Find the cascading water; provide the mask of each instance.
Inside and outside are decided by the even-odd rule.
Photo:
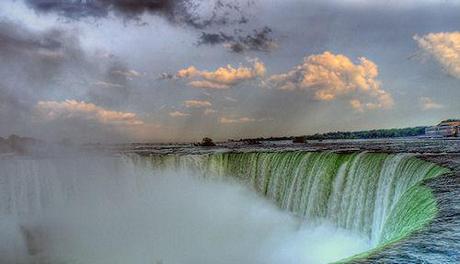
[[[0,264],[7,264],[180,264],[184,263],[197,264],[229,264],[238,263],[269,264],[326,263],[368,249],[367,240],[346,230],[336,228],[327,222],[313,227],[301,222],[298,218],[284,212],[266,199],[242,185],[225,179],[207,181],[190,171],[173,171],[150,169],[135,165],[130,158],[90,156],[84,156],[36,159],[28,157],[17,157],[0,159]],[[324,248],[330,249],[324,254]]]
[[[364,258],[371,253],[420,229],[437,215],[436,202],[430,189],[421,185],[422,181],[447,173],[447,169],[418,159],[408,154],[395,155],[371,153],[337,154],[330,152],[293,152],[222,153],[195,155],[167,155],[108,157],[98,157],[46,159],[12,158],[0,159],[0,235],[5,238],[0,246],[0,263],[65,263],[165,263],[322,263],[339,260],[364,251],[368,252],[353,258]],[[278,211],[247,192],[227,183],[228,179],[234,179],[272,201],[281,209],[292,212],[296,217]],[[193,177],[177,177],[186,174]]]
[[[215,175],[235,177],[276,203],[280,207],[312,221],[328,220],[338,226],[368,236],[373,247],[377,248],[398,240],[423,227],[436,216],[437,209],[435,200],[430,190],[421,185],[422,181],[447,173],[447,169],[418,159],[409,154],[384,154],[372,153],[338,154],[330,152],[316,152],[274,152],[226,153],[206,155],[186,155],[152,156],[147,159],[152,167],[172,167],[198,171],[203,175]]]

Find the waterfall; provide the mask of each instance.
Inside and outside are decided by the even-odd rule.
[[[156,232],[161,233],[164,228],[160,225],[171,222],[169,218],[160,224],[155,222],[157,212],[167,212],[175,216],[170,218],[180,223],[172,229],[184,227],[192,218],[196,226],[201,226],[194,217],[194,209],[182,205],[188,201],[190,194],[198,195],[196,202],[204,202],[198,209],[212,207],[212,198],[224,194],[220,188],[202,188],[193,181],[178,178],[166,189],[158,185],[168,172],[181,172],[205,183],[236,181],[255,191],[256,195],[279,211],[273,204],[308,224],[319,225],[325,223],[370,242],[373,249],[356,257],[365,257],[389,244],[404,238],[427,225],[437,214],[438,206],[431,190],[422,181],[447,173],[448,169],[419,159],[410,154],[358,153],[341,154],[332,152],[285,151],[281,152],[232,152],[207,154],[161,155],[142,156],[135,154],[124,155],[120,157],[91,157],[40,159],[22,157],[0,160],[0,214],[3,218],[1,232],[20,242],[10,247],[28,248],[29,254],[35,252],[35,246],[22,245],[21,238],[31,233],[40,238],[42,232],[50,232],[48,244],[56,247],[55,252],[69,252],[77,256],[91,252],[102,258],[94,252],[101,246],[85,246],[96,238],[108,235],[110,239],[96,241],[101,244],[114,240],[126,247],[119,238],[117,230],[124,233],[123,237],[137,230],[130,243],[136,243],[138,237],[148,238],[144,244],[155,243],[160,246]],[[58,224],[67,228],[54,229],[54,222],[44,226],[33,223],[33,218],[39,223],[50,218],[49,211],[57,214],[68,213],[56,218]],[[254,229],[264,221],[266,229],[257,233],[262,237],[276,226],[267,219],[256,218]],[[222,196],[218,208],[230,207],[238,211],[246,202],[231,206]],[[130,261],[127,253],[120,251],[109,263],[123,263],[121,256],[125,255],[125,263]],[[289,225],[285,220],[280,227],[295,230],[299,225],[291,220]],[[61,235],[68,228],[76,241],[65,239],[70,234]],[[219,237],[223,231],[217,227],[210,237]],[[170,203],[177,197],[183,197],[170,208]],[[130,208],[130,214],[117,211],[123,208]],[[146,249],[138,244],[130,249],[134,252],[139,248]],[[182,194],[188,185],[193,187],[188,193]],[[233,227],[236,220],[232,218],[231,223],[225,229]],[[3,263],[31,263],[26,260]],[[209,195],[200,196],[201,191],[206,189]],[[107,243],[101,252],[111,247],[112,243]],[[170,235],[166,233],[161,239],[169,239]],[[82,209],[91,215],[79,214]],[[221,217],[221,222],[225,223],[228,217]],[[157,253],[161,254],[166,249],[160,248]],[[172,251],[170,258],[176,257],[176,253]],[[132,222],[127,228],[123,228],[128,222]],[[139,222],[144,224],[143,228],[138,227]],[[17,233],[12,232],[12,228],[18,229]],[[194,233],[196,228],[191,228],[190,232]],[[211,220],[206,226],[214,224]],[[35,263],[54,263],[44,261]],[[366,250],[368,247],[352,254]],[[86,229],[84,235],[79,234]],[[216,252],[215,258],[220,259]]]
[[[404,237],[427,224],[436,214],[436,202],[430,190],[421,185],[421,181],[447,173],[447,169],[416,158],[409,154],[358,153],[350,154],[339,154],[331,152],[309,152],[294,151],[290,152],[269,152],[227,153],[200,155],[155,155],[137,160],[145,165],[160,168],[176,168],[197,171],[206,178],[208,174],[223,177],[233,177],[250,186],[256,191],[274,202],[280,207],[304,218],[315,221],[328,220],[343,228],[366,235],[374,246],[386,244]]]

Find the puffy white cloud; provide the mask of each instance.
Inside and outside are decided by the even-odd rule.
[[[38,111],[39,115],[47,120],[74,119],[74,118],[92,121],[96,121],[103,124],[120,125],[141,125],[145,123],[142,120],[138,118],[135,113],[127,112],[121,112],[108,110],[91,103],[87,103],[83,101],[71,100],[66,100],[64,101],[39,101],[36,106],[36,110]]]
[[[211,102],[210,102],[206,100],[185,100],[184,103],[185,107],[190,108],[195,108],[208,107],[212,106]]]
[[[213,89],[227,89],[246,81],[265,76],[266,71],[265,64],[254,58],[252,67],[240,66],[236,68],[230,65],[224,67],[220,67],[214,71],[202,71],[193,66],[179,70],[175,77],[178,78],[185,78],[190,79],[189,85],[196,88]]]
[[[418,100],[420,100],[420,103],[423,110],[428,110],[439,109],[444,107],[442,104],[435,102],[432,98],[428,97],[422,97]]]
[[[438,63],[451,75],[457,78],[460,78],[460,32],[443,32],[441,33],[432,33],[422,36],[415,35],[413,39],[417,41],[419,47],[426,53],[431,56],[435,58]]]
[[[186,113],[178,111],[173,111],[175,112],[171,112],[168,114],[172,117],[183,117],[190,116],[190,114],[188,113]]]
[[[378,68],[375,63],[363,57],[358,58],[358,63],[353,63],[347,56],[325,52],[321,54],[305,57],[302,64],[296,66],[286,73],[273,75],[268,79],[268,83],[281,90],[304,90],[312,93],[314,99],[322,101],[330,101],[342,96],[347,96],[352,98],[350,102],[351,106],[356,109],[362,111],[366,109],[391,108],[394,103],[392,96],[381,88],[380,82],[376,79],[378,76]],[[374,100],[369,102],[369,97]],[[365,98],[368,102],[362,102]]]

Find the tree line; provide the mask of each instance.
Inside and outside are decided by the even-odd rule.
[[[317,133],[312,135],[298,136],[267,137],[267,138],[262,137],[234,140],[230,141],[249,142],[272,141],[292,140],[296,143],[301,143],[307,140],[323,140],[346,139],[366,139],[387,138],[408,137],[412,137],[424,135],[426,126],[418,126],[420,127],[398,128],[384,129],[380,129],[357,131],[342,131],[322,133]]]

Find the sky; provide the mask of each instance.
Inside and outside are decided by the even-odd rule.
[[[196,141],[208,136],[216,140],[310,134],[326,132],[432,125],[443,119],[460,118],[460,0],[388,0],[384,1],[358,0],[283,0],[5,0],[0,2],[0,137],[15,134],[56,141],[67,138],[75,142],[173,142]]]

